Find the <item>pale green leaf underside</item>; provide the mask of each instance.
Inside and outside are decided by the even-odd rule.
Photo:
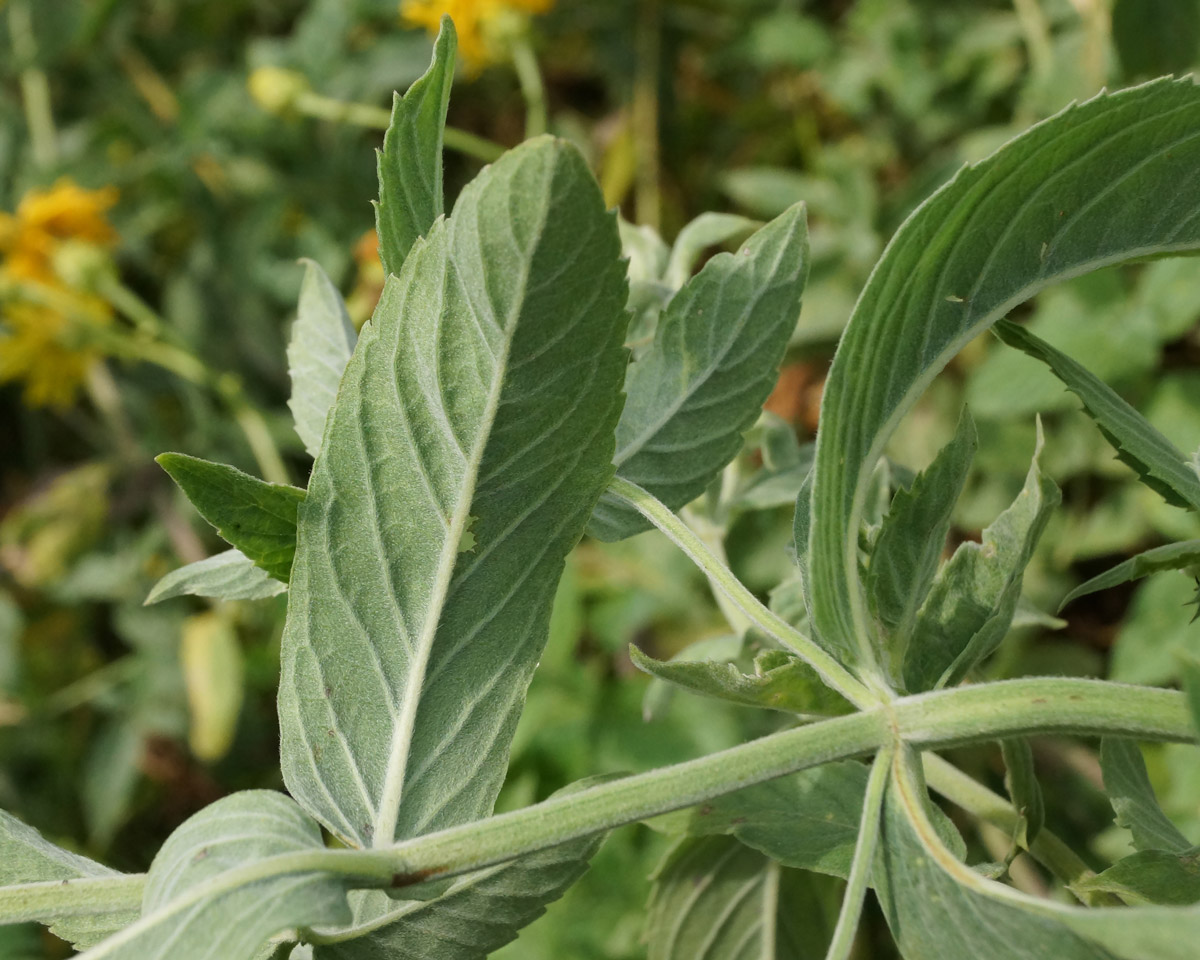
[[[1060,609],[1076,599],[1120,584],[1142,578],[1154,573],[1175,570],[1183,570],[1200,564],[1200,540],[1189,540],[1153,548],[1135,556],[1090,579],[1067,594],[1060,605]]]
[[[38,832],[7,812],[0,811],[0,886],[5,886],[43,881],[62,881],[83,878],[118,878],[121,874],[90,859],[63,849],[48,841]],[[83,948],[122,928],[136,919],[136,913],[120,911],[96,916],[71,917],[54,920],[50,925],[52,931],[61,938]]]
[[[1010,628],[1020,595],[1025,569],[1053,508],[1060,502],[1060,493],[1054,482],[1042,474],[1040,464],[1042,437],[1039,423],[1037,446],[1023,489],[1010,506],[983,533],[981,543],[964,542],[940,570],[917,617],[903,661],[903,677],[906,689],[915,692],[958,683],[975,664],[994,651]]]
[[[151,590],[145,601],[147,605],[186,595],[191,595],[226,600],[255,600],[275,596],[287,590],[287,584],[274,579],[237,549],[231,549],[206,559],[188,564],[162,577]]]
[[[339,292],[318,264],[311,260],[304,260],[305,272],[299,299],[297,319],[292,330],[287,352],[292,389],[288,404],[293,416],[295,428],[309,454],[315,458],[318,454],[328,412],[334,402],[342,373],[353,352],[357,336]]]
[[[1188,463],[1187,458],[1137,411],[1102,381],[1080,364],[1021,326],[1006,320],[996,324],[994,331],[1003,342],[1047,364],[1050,369],[1083,403],[1086,410],[1117,451],[1118,458],[1134,469],[1145,483],[1174,505],[1195,510],[1200,509],[1200,479]]]
[[[814,624],[826,642],[851,660],[872,658],[858,578],[857,539],[865,484],[891,430],[926,385],[961,347],[1022,301],[1053,282],[1107,265],[1149,255],[1193,251],[1200,241],[1200,91],[1186,81],[1159,81],[1074,106],[1028,131],[987,160],[966,168],[918,209],[899,230],[871,276],[842,339],[825,388],[815,470],[814,518],[810,555]]]
[[[212,462],[178,453],[163,453],[155,459],[184,492],[200,514],[213,526],[222,537],[273,578],[286,583],[289,579],[296,546],[297,511],[306,491],[289,485],[266,482],[228,465]]]
[[[289,856],[324,851],[320,828],[289,797],[269,791],[245,791],[223,798],[188,820],[175,831],[157,854],[147,877],[141,919],[81,956],[87,960],[253,960],[269,938],[287,929],[314,924],[343,924],[351,918],[344,885],[337,877],[310,871],[275,871],[271,864]]]
[[[648,911],[645,936],[649,960],[791,960],[820,955],[823,951],[813,932],[802,923],[803,891],[792,889],[799,877],[729,836],[680,840],[657,870]]]
[[[442,145],[444,129],[455,65],[456,35],[450,17],[443,17],[430,68],[410,88],[404,96],[395,95],[390,122],[377,158],[379,197],[376,207],[376,220],[380,255],[386,274],[399,275],[404,260],[418,237],[424,236],[444,210]]]
[[[796,323],[808,267],[806,219],[804,205],[797,205],[754,234],[736,254],[717,254],[675,295],[660,318],[651,350],[630,365],[625,387],[627,399],[617,430],[617,446],[614,461],[618,475],[644,488],[673,510],[693,500],[742,447],[742,433],[754,423],[776,379],[780,361]],[[617,540],[648,529],[650,524],[626,504],[607,494],[598,506],[588,532],[604,540]]]
[[[1160,850],[1179,854],[1186,853],[1192,846],[1161,809],[1154,794],[1140,749],[1134,740],[1116,738],[1103,738],[1101,745],[1101,762],[1105,791],[1113,807],[1118,825],[1128,828],[1132,834],[1135,847],[1139,850]]]
[[[541,137],[513,150],[463,190],[453,214],[413,247],[398,278],[391,279],[346,371],[303,507],[283,645],[280,708],[283,771],[290,791],[337,835],[353,845],[382,844],[488,815],[504,775],[508,748],[528,682],[545,642],[550,608],[562,566],[612,473],[613,430],[621,405],[625,286],[615,222],[580,154],[566,143]]]

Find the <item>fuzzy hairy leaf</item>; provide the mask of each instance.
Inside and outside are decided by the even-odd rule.
[[[336,397],[339,381],[357,342],[357,335],[340,294],[316,261],[304,259],[305,273],[300,292],[297,318],[291,333],[287,353],[292,389],[288,404],[293,416],[295,428],[309,454],[315,458],[318,454],[327,417]]]
[[[417,238],[425,235],[444,210],[442,150],[444,129],[454,72],[457,38],[451,18],[444,16],[434,45],[433,60],[427,72],[411,86],[404,96],[394,95],[392,114],[382,148],[377,157],[379,199],[376,205],[376,220],[380,255],[386,274],[399,275],[403,262]]]
[[[1189,540],[1150,549],[1129,559],[1090,579],[1067,594],[1060,605],[1060,610],[1075,599],[1159,572],[1175,570],[1183,570],[1200,565],[1200,540]]]
[[[214,527],[223,538],[274,579],[284,583],[288,583],[296,547],[297,510],[305,497],[305,491],[288,485],[265,482],[228,465],[215,463],[178,453],[164,453],[155,459],[184,492],[200,514]]]
[[[351,917],[343,881],[337,877],[291,865],[298,855],[325,850],[319,827],[294,801],[280,793],[257,790],[230,794],[189,819],[174,832],[157,854],[147,876],[141,919],[81,956],[87,960],[253,960],[271,936],[298,926],[346,924]]]
[[[916,210],[896,233],[864,289],[840,344],[823,395],[813,495],[814,523],[809,553],[813,621],[824,642],[850,661],[869,665],[874,657],[858,569],[858,536],[865,487],[889,434],[929,382],[964,345],[1020,303],[1056,281],[1114,263],[1148,256],[1190,252],[1200,247],[1200,179],[1193,175],[1200,162],[1200,93],[1190,80],[1165,80],[1089,100],[1040,123],[984,161],[966,168]]]
[[[795,326],[808,269],[808,241],[804,206],[798,204],[755,233],[736,254],[719,253],[675,295],[660,318],[651,350],[630,365],[625,386],[627,400],[618,427],[614,461],[618,475],[644,488],[674,510],[693,500],[742,447],[742,433],[753,424],[773,386],[787,341]],[[648,529],[650,524],[628,505],[607,494],[600,502],[588,528],[590,534],[604,540],[618,540]]]
[[[982,543],[964,542],[940,570],[919,613],[903,661],[903,677],[907,690],[916,692],[958,683],[973,666],[994,651],[1010,628],[1021,591],[1023,574],[1053,508],[1061,501],[1058,487],[1040,471],[1042,437],[1039,423],[1037,445],[1025,485],[1013,504],[983,531]]]
[[[1174,853],[1161,850],[1143,850],[1122,859],[1102,873],[1074,883],[1074,888],[1083,891],[1110,893],[1115,894],[1129,904],[1153,904],[1183,906],[1200,903],[1200,848],[1193,847],[1182,853]]]
[[[906,489],[902,488],[895,494],[872,551],[865,585],[872,609],[888,634],[887,647],[898,662],[908,642],[913,623],[935,577],[950,527],[953,509],[965,482],[977,444],[976,430],[969,414],[964,410],[954,437],[939,453],[930,466]]]
[[[251,600],[268,598],[287,591],[287,584],[274,579],[237,549],[230,549],[207,559],[190,563],[162,577],[151,590],[145,601],[146,605],[186,595],[192,595],[227,600]]]
[[[120,878],[122,874],[85,857],[65,850],[48,841],[36,830],[4,811],[0,811],[0,887],[42,881],[68,881],[76,879]],[[42,918],[57,936],[72,943],[79,949],[87,948],[137,919],[137,910],[118,910],[94,915],[58,918],[49,916]]]
[[[1140,749],[1135,741],[1121,738],[1103,738],[1101,745],[1101,761],[1105,790],[1113,807],[1118,825],[1131,830],[1135,847],[1139,850],[1159,850],[1182,854],[1191,849],[1191,844],[1180,832],[1161,809],[1154,794]]]
[[[805,925],[800,907],[804,902],[800,876],[733,839],[721,836],[681,840],[669,852],[656,871],[648,910],[645,936],[649,960],[801,960],[822,957],[828,933]]]
[[[707,212],[699,215],[681,229],[671,249],[670,256],[663,274],[663,280],[672,290],[678,290],[686,283],[698,259],[705,249],[730,242],[739,237],[746,237],[762,226],[761,222],[735,214]]]
[[[1195,510],[1200,509],[1200,477],[1191,469],[1185,456],[1135,409],[1102,381],[1073,359],[1022,327],[1003,319],[992,329],[1001,341],[1043,362],[1083,402],[1085,409],[1116,450],[1117,457],[1133,469],[1144,483],[1173,505]]]
[[[489,814],[504,776],[507,754],[527,685],[545,643],[551,604],[564,562],[612,473],[613,432],[621,404],[625,285],[616,226],[581,155],[565,142],[539,137],[508,153],[463,190],[453,213],[411,249],[399,278],[391,279],[348,367],[299,518],[299,538],[283,644],[280,708],[283,771],[290,791],[332,831],[351,845],[384,844]]]

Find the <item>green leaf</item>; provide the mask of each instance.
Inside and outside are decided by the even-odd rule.
[[[151,590],[145,601],[146,605],[186,595],[192,595],[227,600],[251,600],[268,598],[287,591],[287,584],[272,578],[238,549],[231,549],[201,561],[197,561],[173,571],[160,579]]]
[[[705,212],[696,217],[681,229],[671,249],[669,260],[663,273],[663,282],[674,291],[680,289],[687,282],[698,259],[705,249],[730,242],[738,237],[747,237],[762,226],[762,222],[734,214],[711,212]]]
[[[799,907],[805,902],[802,875],[786,869],[728,836],[681,840],[669,852],[655,872],[644,937],[648,945],[648,960],[798,960],[822,957],[829,931],[811,929]]]
[[[0,810],[0,887],[42,881],[66,881],[84,878],[119,878],[123,875],[90,859],[63,849],[49,842],[38,832],[6,812]],[[136,920],[137,910],[117,910],[90,916],[57,918],[48,916],[43,918],[55,935],[74,944],[79,949],[85,949]]]
[[[977,444],[975,428],[969,414],[964,410],[954,437],[908,489],[901,488],[894,496],[872,551],[866,581],[867,596],[873,611],[889,635],[887,644],[895,663],[899,663],[907,646],[914,621],[934,579],[950,527],[953,509],[965,482]]]
[[[997,323],[993,330],[1002,341],[1044,362],[1083,403],[1086,410],[1116,450],[1118,458],[1132,468],[1146,485],[1152,488],[1173,505],[1200,510],[1200,478],[1189,466],[1186,457],[1139,413],[1102,381],[1068,356],[1016,324],[1005,320]]]
[[[1200,6],[1193,0],[1116,0],[1112,9],[1112,34],[1116,50],[1126,77],[1152,76],[1186,71],[1194,65],[1200,52]]]
[[[286,583],[289,579],[296,548],[297,511],[305,496],[305,491],[292,486],[265,482],[228,465],[215,463],[177,453],[163,453],[155,459],[178,485],[203,517],[216,528],[220,535],[275,580]]]
[[[380,255],[386,274],[399,275],[404,261],[417,238],[425,236],[444,211],[442,147],[445,123],[454,71],[457,37],[450,17],[443,16],[429,70],[412,85],[404,96],[394,95],[392,114],[377,161],[379,188],[376,218]]]
[[[1018,842],[1022,848],[1029,849],[1044,825],[1045,817],[1044,801],[1040,785],[1037,780],[1032,751],[1028,739],[1014,738],[1000,741],[1005,768],[1005,785],[1020,820]]]
[[[889,435],[929,382],[963,346],[1020,303],[1057,281],[1121,261],[1196,250],[1200,245],[1200,179],[1192,176],[1200,160],[1200,93],[1190,81],[1165,80],[1089,100],[1039,124],[980,163],[965,168],[905,221],[872,273],[839,346],[823,395],[813,495],[814,521],[810,554],[813,623],[825,642],[869,670],[877,669],[858,571],[858,540],[864,488]]]
[[[355,908],[355,924],[336,935],[357,938],[316,946],[313,960],[481,960],[515,938],[519,931],[543,914],[547,905],[559,899],[588,869],[588,864],[606,838],[605,832],[571,841],[456,879],[446,892],[435,899],[398,904],[382,892],[362,892],[351,895]],[[609,778],[593,778],[573,784],[556,794],[568,794]],[[364,926],[373,930],[364,935]]]
[[[157,853],[147,877],[141,919],[82,956],[91,960],[252,960],[271,936],[296,927],[345,924],[351,919],[343,881],[337,877],[304,868],[302,854],[324,852],[325,846],[319,827],[288,797],[269,791],[239,791],[216,802],[183,823]]]
[[[651,350],[630,365],[625,386],[627,399],[617,430],[617,447],[614,460],[618,475],[646,489],[674,511],[694,499],[742,447],[742,433],[754,423],[775,382],[787,341],[796,324],[808,266],[808,243],[804,206],[798,204],[753,235],[737,254],[719,253],[675,295],[660,318]],[[650,528],[650,524],[626,504],[606,494],[589,524],[589,533],[603,540],[618,540]]]
[[[299,540],[283,643],[280,709],[283,769],[290,792],[347,844],[379,845],[488,815],[503,779],[508,749],[530,677],[545,643],[551,606],[564,563],[608,481],[626,357],[623,347],[625,285],[615,222],[579,152],[561,140],[530,140],[482,172],[461,194],[453,214],[413,247],[398,278],[390,280],[348,366],[299,518]]]
[[[634,665],[650,675],[700,695],[736,703],[806,716],[814,716],[845,713],[849,708],[847,702],[824,685],[816,671],[805,662],[782,651],[766,651],[755,658],[755,674],[746,674],[734,663],[709,660],[684,660],[658,661],[631,644],[629,654]]]
[[[1144,850],[1124,858],[1100,874],[1076,882],[1073,887],[1081,892],[1114,893],[1130,904],[1154,904],[1184,906],[1200,902],[1200,847],[1193,847],[1181,854],[1158,850]]]
[[[913,692],[953,685],[962,679],[971,668],[994,651],[1010,628],[1021,591],[1023,573],[1053,508],[1061,501],[1057,485],[1041,473],[1040,458],[1043,442],[1039,423],[1037,445],[1024,487],[1012,505],[983,532],[982,543],[964,542],[938,574],[917,619],[903,662],[903,677],[907,689]]]
[[[334,402],[342,374],[358,338],[340,294],[316,261],[304,259],[305,273],[300,292],[297,319],[293,327],[287,350],[292,389],[288,404],[292,412],[296,431],[309,454],[314,458],[318,455],[328,413]]]
[[[1075,599],[1127,582],[1142,578],[1157,572],[1186,569],[1200,564],[1200,540],[1190,540],[1154,548],[1135,556],[1090,579],[1067,594],[1059,606],[1060,611]]]
[[[1101,763],[1105,789],[1116,815],[1117,824],[1131,831],[1135,848],[1139,850],[1159,850],[1179,854],[1187,852],[1192,846],[1164,813],[1158,803],[1151,785],[1140,748],[1135,741],[1117,738],[1103,738],[1101,746]]]

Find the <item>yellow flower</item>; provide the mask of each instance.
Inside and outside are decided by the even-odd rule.
[[[449,15],[454,23],[458,38],[458,48],[468,68],[474,70],[502,58],[498,35],[501,25],[513,14],[539,14],[547,12],[554,4],[554,0],[402,0],[400,9],[402,18],[411,25],[424,27],[432,33],[438,32],[442,15]]]
[[[32,190],[20,201],[15,214],[0,213],[0,382],[24,380],[24,400],[30,406],[65,407],[72,402],[98,352],[86,342],[85,325],[104,325],[112,320],[112,309],[104,300],[76,285],[87,271],[74,270],[65,278],[56,267],[98,259],[85,255],[89,249],[106,257],[119,238],[104,214],[117,201],[116,189],[86,190],[65,179],[46,190]]]

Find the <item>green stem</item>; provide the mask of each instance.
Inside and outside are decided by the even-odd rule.
[[[91,916],[128,911],[136,913],[141,907],[145,876],[140,874],[98,878],[48,881],[0,887],[0,925],[29,922],[46,922],[68,917]]]
[[[390,123],[390,114],[387,109],[373,105],[343,101],[308,91],[297,96],[294,107],[299,113],[317,119],[340,123],[346,123],[371,129],[386,130]],[[506,150],[502,145],[459,128],[447,126],[443,132],[443,143],[446,148],[487,163],[495,162]]]
[[[874,861],[881,822],[884,795],[894,756],[894,748],[886,747],[876,755],[864,796],[859,832],[840,914],[825,960],[847,960],[852,951]]]
[[[527,139],[544,134],[548,128],[548,116],[545,87],[537,60],[527,34],[521,34],[514,39],[511,50],[512,60],[526,108],[526,127],[525,134]]]
[[[829,686],[859,707],[874,704],[878,700],[832,656],[761,603],[720,561],[690,527],[651,494],[635,484],[620,477],[614,477],[608,488],[611,493],[627,502],[671,539],[708,577],[713,586],[722,593],[759,628],[812,665]]]
[[[638,223],[660,230],[662,217],[662,202],[660,182],[659,108],[658,97],[660,48],[660,13],[658,0],[641,0],[636,28],[636,56],[631,121],[637,158],[636,179],[636,211]]]
[[[40,167],[49,167],[56,163],[58,158],[57,137],[47,76],[37,65],[37,43],[28,3],[24,0],[12,0],[9,10],[9,29],[14,58],[21,66],[20,85],[34,162]]]

